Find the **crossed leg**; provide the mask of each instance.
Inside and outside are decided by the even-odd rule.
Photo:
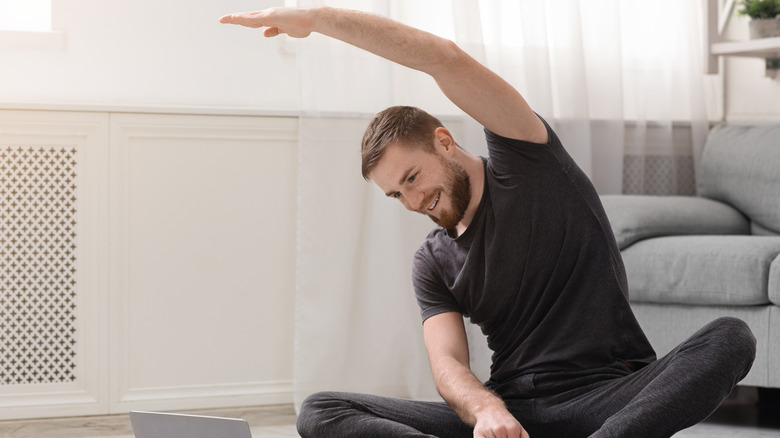
[[[335,392],[320,392],[308,397],[303,403],[297,424],[299,434],[304,438],[311,437],[377,437],[472,437],[472,429],[460,420],[456,413],[444,402],[425,402],[355,393]]]
[[[538,394],[517,394],[517,399],[503,394],[509,408],[533,438],[556,437],[579,437],[604,438],[619,437],[668,438],[678,431],[700,422],[713,412],[749,370],[755,357],[756,341],[746,324],[735,318],[721,318],[709,324],[664,357],[635,372],[594,380],[594,375],[584,375],[581,381],[564,383],[568,390],[550,391],[553,387],[562,387],[560,382],[550,381],[548,388],[538,387],[533,390]],[[425,402],[353,393],[323,392],[312,395],[304,402],[298,420],[298,431],[302,437],[472,437],[472,431],[446,403]]]
[[[736,318],[721,318],[707,325],[664,357],[635,372],[586,385],[571,385],[570,389],[534,398],[534,428],[539,432],[531,438],[559,436],[601,438],[620,437],[666,438],[703,420],[713,412],[728,395],[736,384],[748,373],[755,357],[756,341],[746,324]],[[507,400],[509,407],[513,405],[513,400]],[[551,382],[550,386],[559,385],[559,382]],[[543,387],[535,389],[543,392]]]

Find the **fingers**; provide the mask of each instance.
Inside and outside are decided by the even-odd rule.
[[[473,434],[474,438],[528,438],[527,435],[517,435],[511,431],[498,429],[498,430],[489,429],[483,430],[478,431],[475,429]]]
[[[276,27],[268,27],[270,28],[266,28],[263,32],[264,37],[273,37],[277,36],[282,32]]]
[[[225,24],[232,24],[255,28],[263,27],[263,16],[258,12],[245,12],[239,13],[229,14],[221,17],[219,21]]]
[[[223,16],[219,19],[220,23],[229,24],[239,24],[238,21],[240,14],[230,14]]]
[[[291,8],[270,8],[261,11],[243,12],[226,15],[220,18],[220,23],[234,24],[252,28],[266,28],[263,32],[264,36],[269,37],[274,37],[284,33],[295,38],[303,38],[309,36],[313,30],[314,24],[314,20],[307,9]]]
[[[233,24],[253,28],[258,28],[266,26],[263,19],[262,15],[256,12],[246,12],[242,13],[230,14],[223,16],[219,19],[220,23],[227,24]],[[283,33],[277,26],[271,26],[264,29],[263,34],[266,37],[274,37]]]
[[[474,428],[473,438],[530,438],[526,430],[520,426],[519,429],[507,428],[499,428],[495,429],[491,428],[487,429],[480,429]]]

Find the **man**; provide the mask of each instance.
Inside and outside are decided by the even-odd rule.
[[[747,373],[755,356],[755,340],[744,322],[731,318],[714,321],[662,359],[658,360],[629,308],[625,272],[610,226],[592,184],[571,159],[552,130],[508,83],[476,61],[451,42],[379,16],[324,7],[306,9],[280,8],[223,16],[221,22],[264,28],[266,38],[282,34],[304,38],[314,31],[336,38],[403,65],[430,74],[448,98],[485,128],[489,158],[475,157],[459,147],[438,120],[417,108],[393,107],[378,114],[366,130],[362,144],[364,178],[373,180],[389,197],[398,199],[407,209],[427,215],[438,224],[415,255],[413,281],[423,320],[424,337],[436,386],[446,404],[346,393],[315,393],[304,402],[297,424],[302,437],[388,436],[561,437],[666,437],[707,417]],[[463,315],[482,328],[494,353],[490,380],[483,385],[470,371]]]

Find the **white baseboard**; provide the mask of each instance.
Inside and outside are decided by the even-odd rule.
[[[78,388],[73,384],[55,385],[18,385],[2,387],[0,394],[0,420],[48,417],[57,417],[87,415],[92,415],[104,409],[100,402],[93,395],[82,389]]]
[[[110,410],[112,414],[128,412],[132,410],[182,410],[267,405],[293,403],[293,386],[292,381],[277,381],[275,382],[258,382],[178,387],[139,388],[128,390]]]

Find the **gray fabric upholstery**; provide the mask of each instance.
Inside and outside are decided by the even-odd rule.
[[[622,251],[628,277],[630,300],[638,302],[671,303],[705,305],[760,305],[769,304],[768,287],[770,264],[780,255],[780,237],[736,236],[676,236],[650,239],[638,242]]]
[[[757,350],[755,360],[749,373],[740,384],[744,385],[780,387],[780,373],[776,372],[780,361],[780,346],[774,334],[779,333],[778,326],[780,319],[770,326],[770,313],[780,316],[779,308],[772,306],[745,306],[741,307],[725,306],[696,306],[636,303],[632,303],[631,306],[641,326],[659,357],[666,354],[693,334],[706,324],[720,317],[728,316],[737,317],[747,323],[757,340]]]
[[[719,125],[709,133],[696,177],[698,200],[684,197],[661,198],[650,196],[603,196],[602,200],[618,242],[627,272],[631,305],[643,329],[659,355],[665,354],[707,323],[721,316],[733,316],[747,321],[758,341],[757,355],[752,370],[741,384],[780,388],[780,222],[780,123],[734,124]]]
[[[703,198],[679,196],[606,195],[600,196],[621,251],[639,240],[654,237],[677,235],[728,234],[750,234],[750,223],[741,213],[726,204]]]
[[[767,385],[762,385],[776,388],[780,388],[780,372],[778,372],[778,368],[780,368],[780,342],[777,341],[777,336],[772,336],[780,332],[780,307],[776,306],[770,306],[770,314],[769,329],[768,333],[771,338],[768,347],[768,361],[770,369]]]
[[[710,132],[704,150],[701,162],[701,170],[697,178],[697,193],[701,196],[717,200],[733,206],[750,218],[760,228],[780,234],[780,152],[780,124],[766,125],[745,125],[727,124],[718,126]]]
[[[776,236],[780,236],[780,233],[776,233],[770,230],[764,228],[754,222],[751,222],[751,233],[749,233],[755,235]]]
[[[775,304],[780,306],[780,256],[777,256],[771,264],[769,269],[768,290],[768,296],[770,301]]]

